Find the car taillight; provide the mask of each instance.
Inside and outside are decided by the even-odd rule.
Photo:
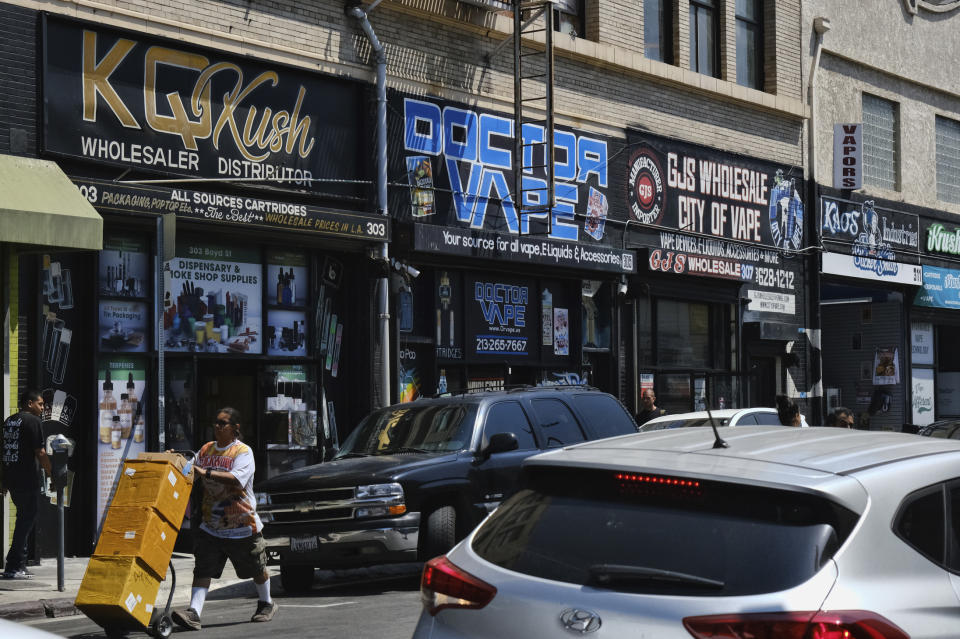
[[[497,592],[495,587],[462,570],[442,555],[427,562],[424,567],[421,580],[421,598],[426,609],[432,616],[444,608],[458,608],[479,609],[484,607],[493,599]]]
[[[910,639],[906,633],[891,622],[876,613],[858,610],[841,611],[786,612],[774,613],[715,615],[684,618],[683,623],[687,630],[697,639]]]

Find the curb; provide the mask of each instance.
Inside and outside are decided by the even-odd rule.
[[[55,599],[40,599],[36,601],[22,602],[0,605],[0,618],[15,621],[27,619],[46,617],[61,617],[79,614],[79,610],[74,607],[74,598],[59,598]]]

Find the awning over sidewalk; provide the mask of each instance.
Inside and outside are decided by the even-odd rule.
[[[0,242],[89,250],[102,250],[103,221],[99,214],[55,163],[50,161],[6,155],[0,155]]]

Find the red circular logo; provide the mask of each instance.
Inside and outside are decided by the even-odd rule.
[[[660,222],[664,212],[664,188],[663,175],[658,158],[652,149],[642,148],[633,154],[629,166],[628,176],[630,213],[634,219],[644,224],[656,224]]]

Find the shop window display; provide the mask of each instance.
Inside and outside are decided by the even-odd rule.
[[[259,251],[255,249],[207,244],[195,241],[178,239],[176,257],[167,263],[165,276],[164,323],[167,351],[249,354],[263,353],[261,323],[262,269]]]
[[[332,448],[336,445],[333,403],[325,404],[322,390],[319,395],[315,367],[304,365],[272,365],[265,367],[261,379],[261,393],[264,403],[260,433],[260,447],[266,450],[267,459],[266,478],[319,461],[323,450]]]
[[[267,323],[265,334],[268,355],[294,357],[307,355],[309,339],[306,305],[307,292],[310,291],[308,277],[308,256],[301,252],[277,250],[267,250],[266,259],[266,273],[267,291],[266,295],[267,315]]]
[[[100,253],[97,286],[99,297],[99,349],[103,352],[127,353],[148,351],[148,297],[150,293],[150,251],[145,237],[136,235],[109,235],[104,238],[104,250]]]

